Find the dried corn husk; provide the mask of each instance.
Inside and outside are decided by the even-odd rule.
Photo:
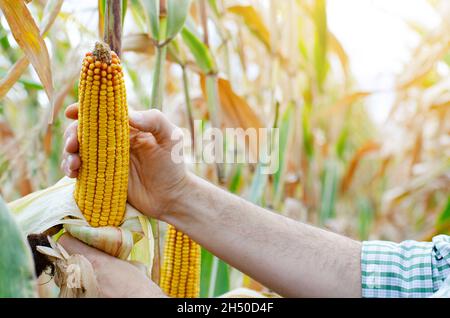
[[[149,220],[133,207],[127,204],[126,213],[123,224],[119,227],[106,227],[94,228],[89,226],[75,202],[73,195],[76,180],[65,177],[53,186],[31,194],[8,204],[9,208],[15,216],[20,227],[26,235],[43,233],[53,227],[62,224],[67,232],[78,239],[91,246],[101,250],[115,257],[141,263],[147,268],[147,275],[150,275],[153,262],[154,241],[151,226]]]
[[[55,284],[60,288],[59,293],[59,297],[64,298],[91,298],[99,296],[99,290],[94,270],[90,262],[82,255],[77,254],[73,255],[69,255],[61,245],[49,238],[51,248],[42,246],[38,246],[37,249],[40,253],[47,255],[48,258],[53,261],[55,268],[55,274],[54,276]]]

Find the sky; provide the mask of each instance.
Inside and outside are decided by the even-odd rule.
[[[408,23],[412,22],[430,30],[439,24],[439,18],[430,6],[426,0],[328,0],[327,9],[329,28],[338,38],[349,56],[352,72],[359,88],[363,90],[382,90],[387,92],[374,95],[367,102],[368,111],[376,123],[383,123],[389,112],[393,97],[392,90],[396,76],[411,59],[410,53],[419,42],[419,36],[412,31]]]

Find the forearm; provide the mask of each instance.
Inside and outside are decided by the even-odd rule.
[[[360,272],[360,243],[341,236],[300,223],[263,209],[216,187],[193,175],[188,183],[190,191],[182,196],[173,207],[172,212],[164,216],[164,220],[187,234],[218,257],[284,296],[297,297],[324,297],[342,296],[357,297],[361,296]]]

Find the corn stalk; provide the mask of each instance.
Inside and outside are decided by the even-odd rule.
[[[122,36],[122,0],[107,0],[106,2],[104,22],[105,23],[104,30],[104,42],[108,44],[113,51],[121,58]]]

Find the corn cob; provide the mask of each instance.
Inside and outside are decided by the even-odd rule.
[[[200,281],[200,246],[192,240],[185,234],[169,224],[165,241],[164,256],[164,260],[161,272],[161,288],[169,297],[184,298],[195,298],[199,297]]]
[[[90,225],[94,227],[103,226],[119,226],[123,219],[126,206],[128,179],[129,151],[129,128],[125,84],[119,57],[104,43],[97,42],[94,51],[87,53],[83,61],[79,84],[79,115],[78,136],[80,157],[82,163],[77,180],[74,193],[75,201]]]

